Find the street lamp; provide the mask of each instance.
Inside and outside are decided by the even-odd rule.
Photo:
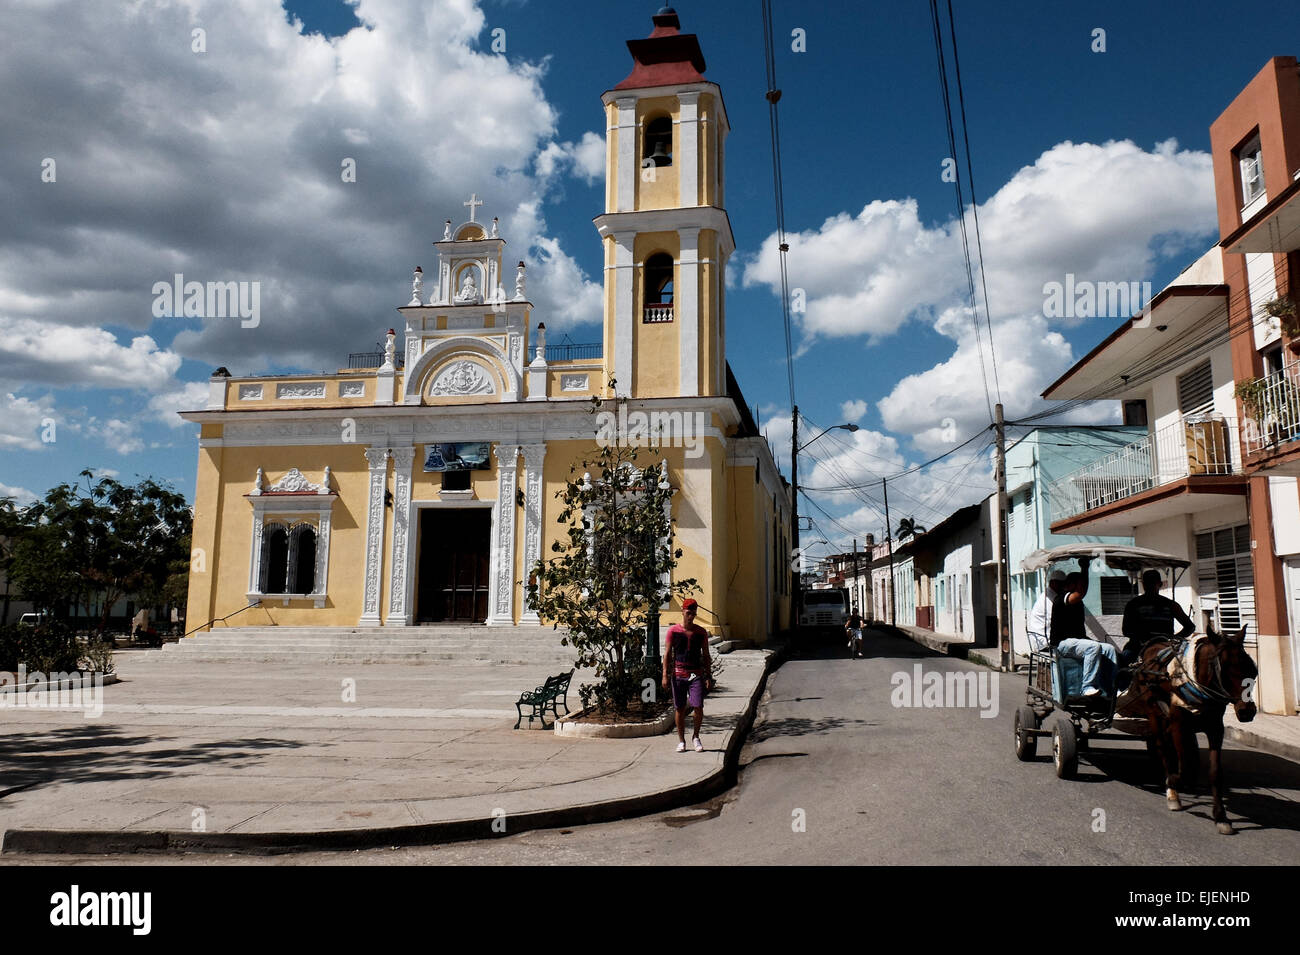
[[[798,444],[798,410],[797,405],[792,408],[792,512],[793,519],[792,534],[792,554],[799,554],[798,484],[798,453],[832,430],[841,429],[852,433],[861,429],[855,424],[840,424],[827,428],[802,445]],[[801,601],[802,582],[800,573],[795,573],[792,593],[794,606],[792,615],[796,632],[798,625],[798,618]]]

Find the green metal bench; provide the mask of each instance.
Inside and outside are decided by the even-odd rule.
[[[532,709],[528,718],[530,728],[534,718],[540,719],[544,730],[548,727],[545,721],[545,713],[549,709],[558,721],[557,701],[562,702],[568,715],[567,692],[574,670],[548,677],[543,685],[522,693],[516,704],[519,717],[513,729],[519,729],[522,721],[522,705],[529,705]]]

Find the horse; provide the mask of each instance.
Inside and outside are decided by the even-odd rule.
[[[1187,772],[1196,762],[1196,732],[1205,733],[1209,749],[1209,771],[1212,796],[1212,818],[1219,833],[1227,835],[1235,831],[1224,810],[1221,753],[1224,731],[1223,721],[1227,706],[1231,704],[1240,723],[1249,723],[1257,713],[1252,697],[1259,670],[1244,648],[1245,626],[1237,631],[1220,635],[1211,629],[1179,643],[1171,639],[1152,641],[1143,648],[1135,680],[1133,699],[1126,710],[1145,714],[1165,771],[1167,808],[1176,812],[1183,808],[1178,792],[1186,774],[1194,782],[1195,771]]]

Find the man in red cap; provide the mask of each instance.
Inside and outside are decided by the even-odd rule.
[[[662,684],[665,691],[671,688],[675,711],[676,727],[679,741],[676,751],[680,753],[686,750],[684,731],[686,708],[693,708],[693,746],[696,752],[704,751],[699,737],[703,716],[703,701],[705,690],[712,690],[711,663],[707,631],[694,623],[699,606],[696,600],[689,598],[682,603],[682,623],[672,626],[667,630]]]

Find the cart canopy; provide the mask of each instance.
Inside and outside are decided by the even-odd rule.
[[[1130,571],[1169,568],[1184,569],[1191,565],[1189,560],[1151,549],[1132,546],[1078,543],[1033,551],[1022,560],[1022,570],[1029,572],[1039,570],[1059,561],[1082,558],[1102,559],[1112,569]]]

